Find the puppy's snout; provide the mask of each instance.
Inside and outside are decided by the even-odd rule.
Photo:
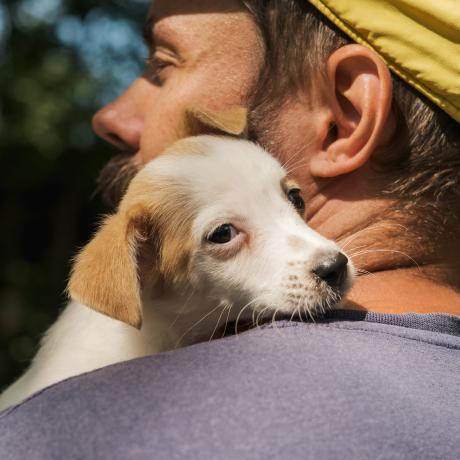
[[[339,252],[337,254],[331,257],[330,256],[323,260],[312,270],[315,275],[319,278],[327,283],[330,287],[335,288],[341,288],[346,278],[347,274],[348,259],[343,253]]]

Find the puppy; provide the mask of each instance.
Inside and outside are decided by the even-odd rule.
[[[324,238],[309,228],[303,220],[304,205],[298,185],[286,177],[286,172],[275,159],[255,144],[235,138],[211,136],[185,138],[144,167],[132,181],[116,213],[106,218],[96,235],[77,257],[71,275],[68,289],[72,300],[46,334],[30,369],[0,397],[0,407],[4,408],[16,403],[42,388],[71,376],[125,360],[153,354],[213,338],[220,327],[231,322],[271,319],[276,314],[307,316],[334,307],[342,298],[353,281],[353,268],[336,244]]]

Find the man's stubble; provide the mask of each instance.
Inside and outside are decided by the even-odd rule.
[[[140,169],[134,160],[134,155],[127,153],[120,153],[110,159],[100,172],[97,181],[96,193],[100,195],[104,204],[112,209],[116,208],[124,195],[131,181]]]

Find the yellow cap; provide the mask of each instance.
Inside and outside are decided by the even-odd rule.
[[[431,100],[460,123],[460,0],[309,0],[318,10],[355,41],[374,50],[384,60],[391,70]]]

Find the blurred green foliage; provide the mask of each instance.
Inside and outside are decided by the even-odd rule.
[[[149,1],[145,0],[26,0],[8,1],[0,0],[0,317],[0,388],[15,379],[27,365],[36,350],[38,340],[66,302],[64,291],[71,257],[93,232],[99,215],[105,211],[93,193],[98,172],[112,153],[112,149],[98,140],[91,130],[91,118],[96,109],[119,94],[141,70],[145,51],[139,34]]]

